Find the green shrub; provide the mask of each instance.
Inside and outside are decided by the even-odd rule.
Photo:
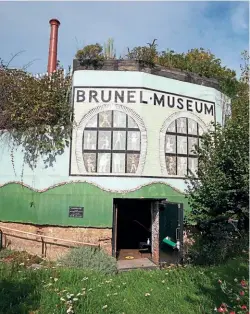
[[[236,257],[241,254],[243,250],[248,250],[249,241],[248,237],[248,233],[241,230],[241,232],[237,232],[229,228],[227,223],[213,223],[207,228],[200,233],[195,236],[195,244],[189,249],[188,260],[192,263],[198,265],[213,265],[225,262],[228,258]]]
[[[114,257],[110,256],[105,252],[102,249],[90,247],[86,247],[74,248],[69,251],[66,255],[59,259],[59,263],[63,266],[82,268],[92,270],[99,271],[106,274],[111,274],[117,271],[116,263],[116,259]]]
[[[101,45],[97,43],[93,45],[88,45],[86,46],[82,49],[78,50],[75,57],[79,60],[81,65],[87,68],[91,68],[92,67],[95,69],[102,67],[103,61],[104,60],[103,49]]]
[[[156,43],[156,39],[153,39],[155,40],[151,43],[148,43],[148,46],[139,46],[135,47],[130,51],[128,48],[128,52],[126,56],[129,60],[135,60],[139,61],[142,65],[154,67],[158,57],[158,53],[156,49],[157,45]]]

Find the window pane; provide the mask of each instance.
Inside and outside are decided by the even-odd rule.
[[[176,157],[174,156],[166,156],[166,161],[167,173],[170,175],[176,175]]]
[[[177,175],[181,176],[185,176],[187,173],[187,158],[185,157],[177,157]]]
[[[89,172],[96,172],[96,154],[94,153],[84,153],[83,156],[85,167],[88,173]]]
[[[125,154],[115,153],[112,156],[112,173],[125,173]]]
[[[187,125],[186,123],[187,119],[185,118],[178,118],[177,121],[177,133],[182,133],[186,134],[187,132]]]
[[[110,173],[110,155],[112,154],[108,153],[99,153],[98,156],[98,171],[96,172],[101,173]]]
[[[185,136],[177,136],[177,154],[187,154],[187,137]]]
[[[90,131],[86,130],[88,131],[84,131],[84,139],[83,137],[84,143],[83,148],[87,150],[87,149],[92,150],[96,150],[96,144],[97,136],[97,132],[95,131]]]
[[[130,173],[135,173],[137,169],[139,162],[139,156],[141,155],[137,154],[128,154],[127,157],[127,172]]]
[[[188,120],[188,133],[193,135],[197,135],[198,130],[197,129],[197,122],[193,121],[195,120],[189,119]]]
[[[140,150],[140,132],[136,131],[128,131],[127,146],[127,150],[138,151]]]
[[[189,154],[195,155],[195,152],[191,151],[195,149],[195,145],[198,145],[198,138],[189,137],[188,140],[188,144]]]
[[[124,150],[126,149],[125,145],[126,147],[126,131],[113,131],[113,150]]]
[[[98,138],[98,149],[103,149],[107,150],[111,149],[111,131],[99,131]]]
[[[116,128],[126,128],[126,114],[122,112],[118,111],[114,111],[114,122],[113,126]]]
[[[128,117],[128,128],[137,128],[138,130],[138,126],[134,120],[134,119],[129,116]]]
[[[168,153],[176,153],[176,136],[174,135],[168,135],[167,133],[166,137],[166,141],[165,152]]]
[[[97,127],[97,115],[96,115],[87,123],[86,127]]]
[[[113,126],[111,125],[112,117],[112,111],[107,111],[99,113],[99,127],[104,128]]]
[[[188,161],[188,165],[189,171],[190,169],[192,173],[195,174],[197,170],[198,166],[198,158],[189,158]]]
[[[176,121],[173,121],[169,126],[167,130],[167,132],[171,132],[176,133]]]

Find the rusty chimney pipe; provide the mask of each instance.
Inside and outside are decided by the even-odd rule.
[[[56,19],[51,19],[49,22],[51,26],[50,37],[49,51],[48,60],[48,65],[47,70],[48,74],[49,74],[53,73],[56,69],[57,65],[57,54],[58,36],[58,29],[60,25],[60,22]]]

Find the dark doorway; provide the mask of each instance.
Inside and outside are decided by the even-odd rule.
[[[172,203],[165,199],[114,199],[113,218],[113,254],[118,260],[131,259],[142,259],[140,258],[152,259],[155,264],[163,264],[180,263],[183,255],[183,204],[179,203]],[[160,235],[155,237],[152,244],[152,228],[155,235]],[[151,254],[153,249],[153,255]]]
[[[114,248],[117,254],[121,256],[122,252],[126,252],[134,250],[135,258],[138,256],[140,259],[140,254],[139,250],[142,243],[147,243],[148,239],[151,245],[151,230],[152,226],[151,211],[151,200],[137,199],[115,199],[114,203],[116,214],[116,248]]]

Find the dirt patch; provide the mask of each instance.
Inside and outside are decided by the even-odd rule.
[[[52,262],[48,261],[47,261],[36,255],[34,255],[30,254],[25,251],[17,251],[7,250],[3,250],[1,251],[0,252],[0,261],[4,263],[14,263],[25,266],[25,267],[29,267],[35,264],[38,265],[40,264],[48,266],[51,264],[52,266]]]

